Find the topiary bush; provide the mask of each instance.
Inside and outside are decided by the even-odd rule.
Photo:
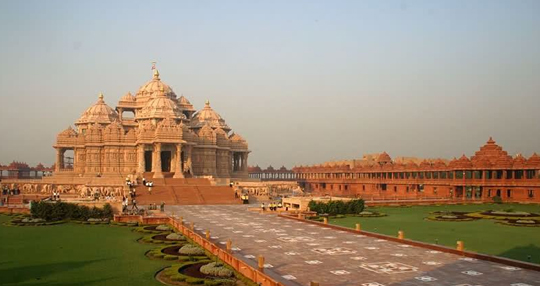
[[[177,233],[172,233],[168,235],[167,234],[166,239],[172,240],[176,240],[180,241],[181,240],[185,240],[185,237]]]
[[[234,273],[233,271],[225,267],[222,263],[212,262],[211,263],[204,265],[200,268],[200,272],[204,274],[213,276],[222,277],[232,277]]]
[[[76,204],[61,202],[57,202],[53,203],[41,201],[41,202],[32,203],[31,208],[31,213],[34,218],[39,218],[48,221],[71,220],[81,220],[85,221],[91,218],[98,218],[102,219],[107,218],[113,218],[112,207],[108,204],[106,204],[103,209],[95,207],[91,209],[85,206],[80,206]]]
[[[314,201],[310,201],[308,205],[311,211],[317,212],[319,214],[327,213],[327,214],[335,216],[335,215],[358,214],[362,212],[364,208],[364,200],[360,199],[357,199],[348,201],[337,200],[326,202],[319,201],[319,202]]]
[[[171,228],[167,225],[160,225],[156,227],[156,230],[161,231],[169,231],[170,229]]]
[[[498,204],[502,204],[503,202],[501,197],[499,196],[495,196],[492,198],[494,203]]]
[[[187,244],[183,246],[177,252],[183,255],[196,256],[206,255],[205,254],[204,250],[192,244]]]

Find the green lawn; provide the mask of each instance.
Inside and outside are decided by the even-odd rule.
[[[68,223],[54,226],[28,227],[14,227],[1,225],[4,222],[10,220],[8,216],[0,215],[0,281],[0,285],[162,285],[154,279],[154,274],[160,269],[171,264],[170,262],[150,260],[143,254],[147,251],[157,246],[139,244],[136,240],[143,235],[131,232],[131,228],[105,225],[88,226]]]
[[[516,227],[496,224],[494,220],[485,219],[467,222],[444,222],[423,220],[430,212],[439,211],[466,211],[497,210],[512,209],[516,211],[522,211],[540,213],[540,205],[532,205],[504,204],[500,205],[489,204],[485,205],[455,205],[433,206],[397,207],[381,207],[368,209],[385,213],[389,216],[377,218],[368,218],[350,217],[339,219],[331,219],[330,223],[347,227],[354,228],[356,223],[361,223],[362,230],[396,236],[399,230],[404,230],[405,238],[434,244],[436,243],[454,248],[458,240],[464,241],[466,250],[482,253],[506,257],[519,260],[528,261],[527,255],[531,255],[531,262],[540,263],[540,228],[524,227]]]

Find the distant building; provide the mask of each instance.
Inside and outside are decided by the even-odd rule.
[[[528,159],[520,155],[512,157],[491,139],[473,156],[469,158],[464,155],[459,158],[448,161],[440,159],[426,159],[419,162],[418,158],[410,158],[402,157],[398,160],[393,160],[386,152],[364,156],[362,160],[352,160],[336,162],[331,162],[310,166],[301,166],[293,168],[300,185],[305,191],[320,195],[360,197],[368,199],[412,199],[443,198],[462,200],[492,201],[496,195],[504,201],[517,202],[540,202],[540,157],[535,153]]]

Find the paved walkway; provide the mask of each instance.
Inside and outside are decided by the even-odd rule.
[[[270,215],[248,212],[245,205],[238,206],[168,206],[168,212],[183,217],[185,222],[195,222],[195,230],[203,234],[206,229],[210,229],[212,240],[224,246],[229,238],[233,241],[233,249],[235,256],[256,266],[256,257],[260,254],[265,257],[265,272],[274,277],[278,277],[288,285],[309,285],[310,281],[319,282],[321,286],[335,285],[382,286],[398,285],[417,286],[421,285],[442,286],[540,286],[540,272],[537,272],[426,249],[331,229]]]

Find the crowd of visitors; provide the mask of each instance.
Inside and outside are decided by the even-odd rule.
[[[277,211],[277,210],[282,208],[283,207],[281,202],[276,203],[274,202],[270,202],[268,205],[268,209],[271,211]],[[261,207],[262,211],[266,211],[266,206],[264,202],[262,204],[261,202]],[[287,209],[288,211],[288,208]]]

